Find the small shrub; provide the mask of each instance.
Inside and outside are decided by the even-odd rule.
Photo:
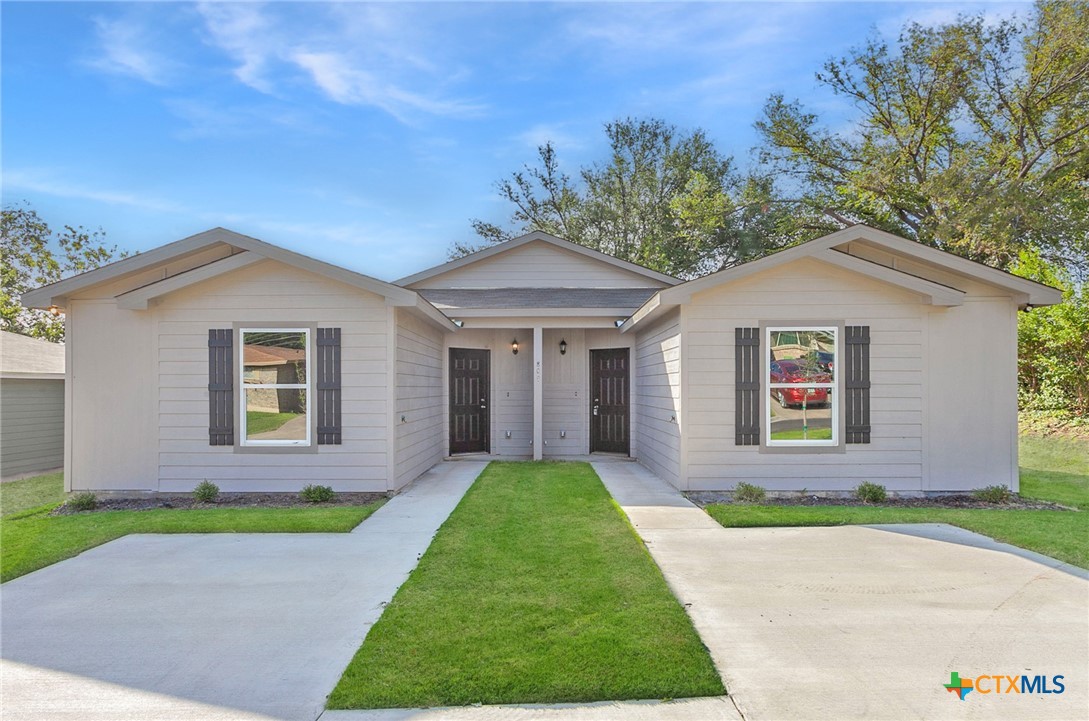
[[[333,501],[335,498],[335,494],[331,487],[327,486],[313,485],[306,485],[300,492],[300,498],[309,503],[324,503]]]
[[[745,503],[758,503],[764,501],[766,497],[766,492],[763,487],[745,482],[737,483],[734,493],[734,500]]]
[[[65,504],[77,511],[87,511],[94,510],[97,506],[97,498],[95,494],[90,492],[83,492],[72,496]]]
[[[193,492],[194,499],[202,503],[211,503],[215,502],[220,492],[219,486],[207,480],[205,480],[196,486]]]
[[[1000,485],[992,485],[986,487],[974,490],[971,494],[978,500],[989,503],[1000,504],[1008,503],[1012,498],[1012,493],[1006,486]]]
[[[887,498],[887,492],[884,486],[870,482],[862,482],[855,490],[856,497],[861,501],[867,503],[879,503],[884,502]]]

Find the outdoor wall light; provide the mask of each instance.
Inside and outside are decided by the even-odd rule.
[[[565,355],[567,351],[567,344],[565,339],[561,339],[559,346],[561,355]]]
[[[519,351],[519,344],[516,338],[512,342],[511,347],[513,355],[517,355]]]
[[[51,305],[48,309],[48,312],[55,317],[60,316],[61,312],[59,308],[55,305]]]

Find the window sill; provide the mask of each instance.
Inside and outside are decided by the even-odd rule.
[[[841,442],[835,445],[768,445],[766,441],[761,441],[759,448],[759,453],[765,454],[842,454],[846,452],[846,444]]]
[[[318,449],[318,444],[312,443],[308,445],[304,444],[292,445],[248,445],[236,444],[234,447],[234,452],[244,454],[308,454],[317,453]]]

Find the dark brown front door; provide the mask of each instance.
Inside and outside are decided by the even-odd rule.
[[[450,348],[449,372],[450,394],[450,454],[489,451],[488,411],[489,403],[489,368],[490,350]]]
[[[591,350],[591,383],[590,452],[608,452],[630,454],[629,427],[629,349]]]

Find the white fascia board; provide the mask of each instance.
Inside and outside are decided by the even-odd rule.
[[[963,304],[966,293],[957,289],[943,285],[876,263],[862,259],[834,249],[826,249],[812,257],[818,261],[861,274],[924,296],[932,305],[943,306],[957,306]]]
[[[250,251],[244,251],[223,259],[178,274],[122,294],[116,297],[118,308],[132,310],[146,310],[153,300],[198,283],[268,259]]]
[[[219,243],[233,244],[230,240],[220,236],[233,233],[224,229],[217,228],[137,254],[63,280],[24,293],[20,300],[25,307],[46,309],[54,305],[63,309],[68,295],[92,286],[124,277],[176,258],[188,255]]]
[[[52,305],[63,307],[67,294],[125,276],[220,243],[239,248],[382,296],[399,306],[415,306],[417,294],[413,291],[328,263],[222,228],[217,228],[159,247],[82,274],[23,294],[22,301],[27,307],[46,308]]]
[[[1027,279],[1012,274],[893,234],[864,226],[853,226],[845,230],[856,230],[852,236],[838,241],[836,245],[854,240],[869,241],[890,250],[895,251],[1014,293],[1015,299],[1034,305],[1052,305],[1062,302],[1062,292],[1049,286]]]
[[[417,297],[415,292],[345,268],[311,258],[307,256],[253,238],[231,233],[236,238],[227,242],[266,257],[349,285],[369,291],[387,298],[393,306],[415,306]]]
[[[437,326],[442,330],[448,332],[456,332],[459,328],[449,317],[439,310],[426,300],[417,294],[416,305],[411,309],[426,320]]]
[[[660,314],[657,311],[664,308],[662,304],[661,292],[655,294],[650,298],[626,320],[620,327],[620,333],[626,333],[639,323],[646,319],[655,317]]]

